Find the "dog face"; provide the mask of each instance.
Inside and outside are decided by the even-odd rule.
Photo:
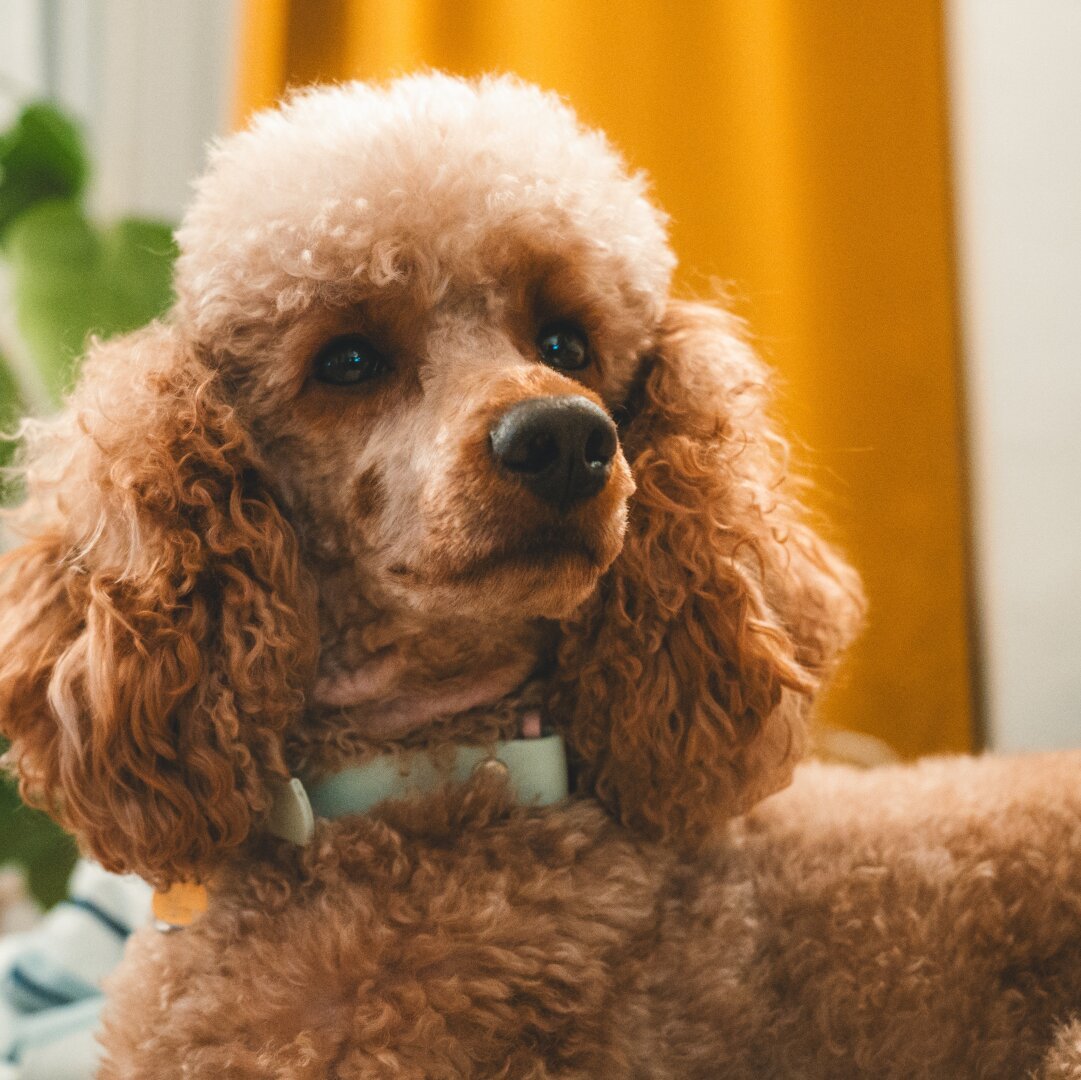
[[[632,481],[610,411],[621,403],[653,325],[641,312],[588,286],[558,254],[523,256],[501,237],[498,251],[478,257],[493,275],[489,281],[463,281],[448,268],[445,295],[437,296],[408,278],[365,292],[343,307],[313,306],[296,316],[270,348],[228,357],[226,369],[240,391],[280,495],[299,528],[313,567],[325,565],[357,581],[380,607],[403,607],[430,618],[462,616],[488,621],[568,615],[589,595],[620,549]]]
[[[549,713],[580,756],[585,786],[631,826],[691,843],[784,781],[799,751],[807,706],[859,616],[856,578],[807,526],[785,482],[784,446],[765,418],[766,376],[722,312],[671,301],[664,219],[601,136],[584,130],[558,100],[509,79],[464,82],[432,75],[378,89],[357,85],[305,93],[220,146],[178,237],[177,304],[166,323],[94,349],[64,415],[31,433],[21,525],[29,540],[0,566],[0,718],[28,796],[56,811],[104,863],[162,881],[200,875],[244,840],[268,810],[267,778],[286,775],[285,738],[322,707],[342,708],[387,692],[373,671],[403,665],[403,639],[416,642],[410,669],[421,682],[438,668],[496,665],[487,687],[513,687],[536,666],[539,640],[555,644],[546,677]],[[371,736],[397,737],[433,716],[415,708],[369,721]]]

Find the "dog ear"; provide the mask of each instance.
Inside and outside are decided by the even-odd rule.
[[[690,845],[702,842],[723,821],[786,784],[803,749],[808,707],[839,651],[853,636],[863,611],[859,582],[854,572],[809,528],[786,474],[786,446],[767,419],[768,389],[764,368],[740,338],[733,318],[706,304],[672,303],[632,401],[621,441],[636,480],[624,548],[592,599],[563,627],[551,714],[566,721],[569,745],[581,761],[584,783],[629,826]]]
[[[29,428],[26,458],[27,499],[16,515],[16,527],[29,539],[0,559],[0,729],[11,739],[10,755],[28,801],[52,813],[77,835],[88,852],[113,871],[135,871],[158,885],[203,877],[218,856],[241,843],[269,804],[266,778],[285,776],[280,733],[299,711],[312,664],[311,595],[292,532],[264,485],[248,435],[225,400],[219,378],[166,327],[156,326],[91,350],[77,389],[61,417]]]

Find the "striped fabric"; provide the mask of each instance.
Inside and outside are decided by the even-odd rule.
[[[56,906],[31,930],[0,938],[0,1080],[92,1080],[100,1054],[95,1036],[102,1003],[101,983],[120,960],[129,933],[150,919],[150,888],[138,878],[114,876],[89,861],[80,861],[72,878],[69,899]]]

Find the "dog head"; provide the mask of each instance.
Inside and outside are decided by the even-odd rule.
[[[558,99],[510,79],[462,81],[427,75],[376,88],[357,84],[301,94],[219,146],[178,237],[177,304],[163,324],[92,348],[63,415],[30,428],[26,458],[27,499],[17,518],[27,543],[5,556],[0,573],[0,718],[27,796],[57,813],[103,863],[163,882],[197,875],[243,841],[268,808],[267,779],[288,774],[283,739],[314,708],[357,709],[372,738],[399,738],[432,719],[431,709],[375,709],[394,675],[483,666],[488,696],[539,672],[547,684],[550,712],[583,762],[585,784],[628,824],[682,841],[697,842],[719,821],[784,783],[799,752],[807,706],[859,616],[854,575],[811,531],[785,477],[785,447],[766,420],[766,377],[729,317],[709,306],[672,302],[664,219],[600,134],[584,130]],[[411,668],[400,641],[416,641]]]

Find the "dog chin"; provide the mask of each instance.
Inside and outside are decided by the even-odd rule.
[[[596,554],[582,547],[542,551],[502,552],[497,555],[490,554],[463,565],[407,582],[399,579],[400,596],[418,612],[447,618],[460,617],[482,621],[541,618],[558,619],[567,617],[591,595],[611,560],[597,558]]]
[[[484,595],[494,593],[500,597],[500,606],[532,618],[562,619],[572,614],[596,589],[603,571],[594,557],[576,553],[556,557],[539,563],[532,558],[524,558],[519,562],[513,560],[489,572],[487,581],[478,589],[480,602],[484,603]]]

